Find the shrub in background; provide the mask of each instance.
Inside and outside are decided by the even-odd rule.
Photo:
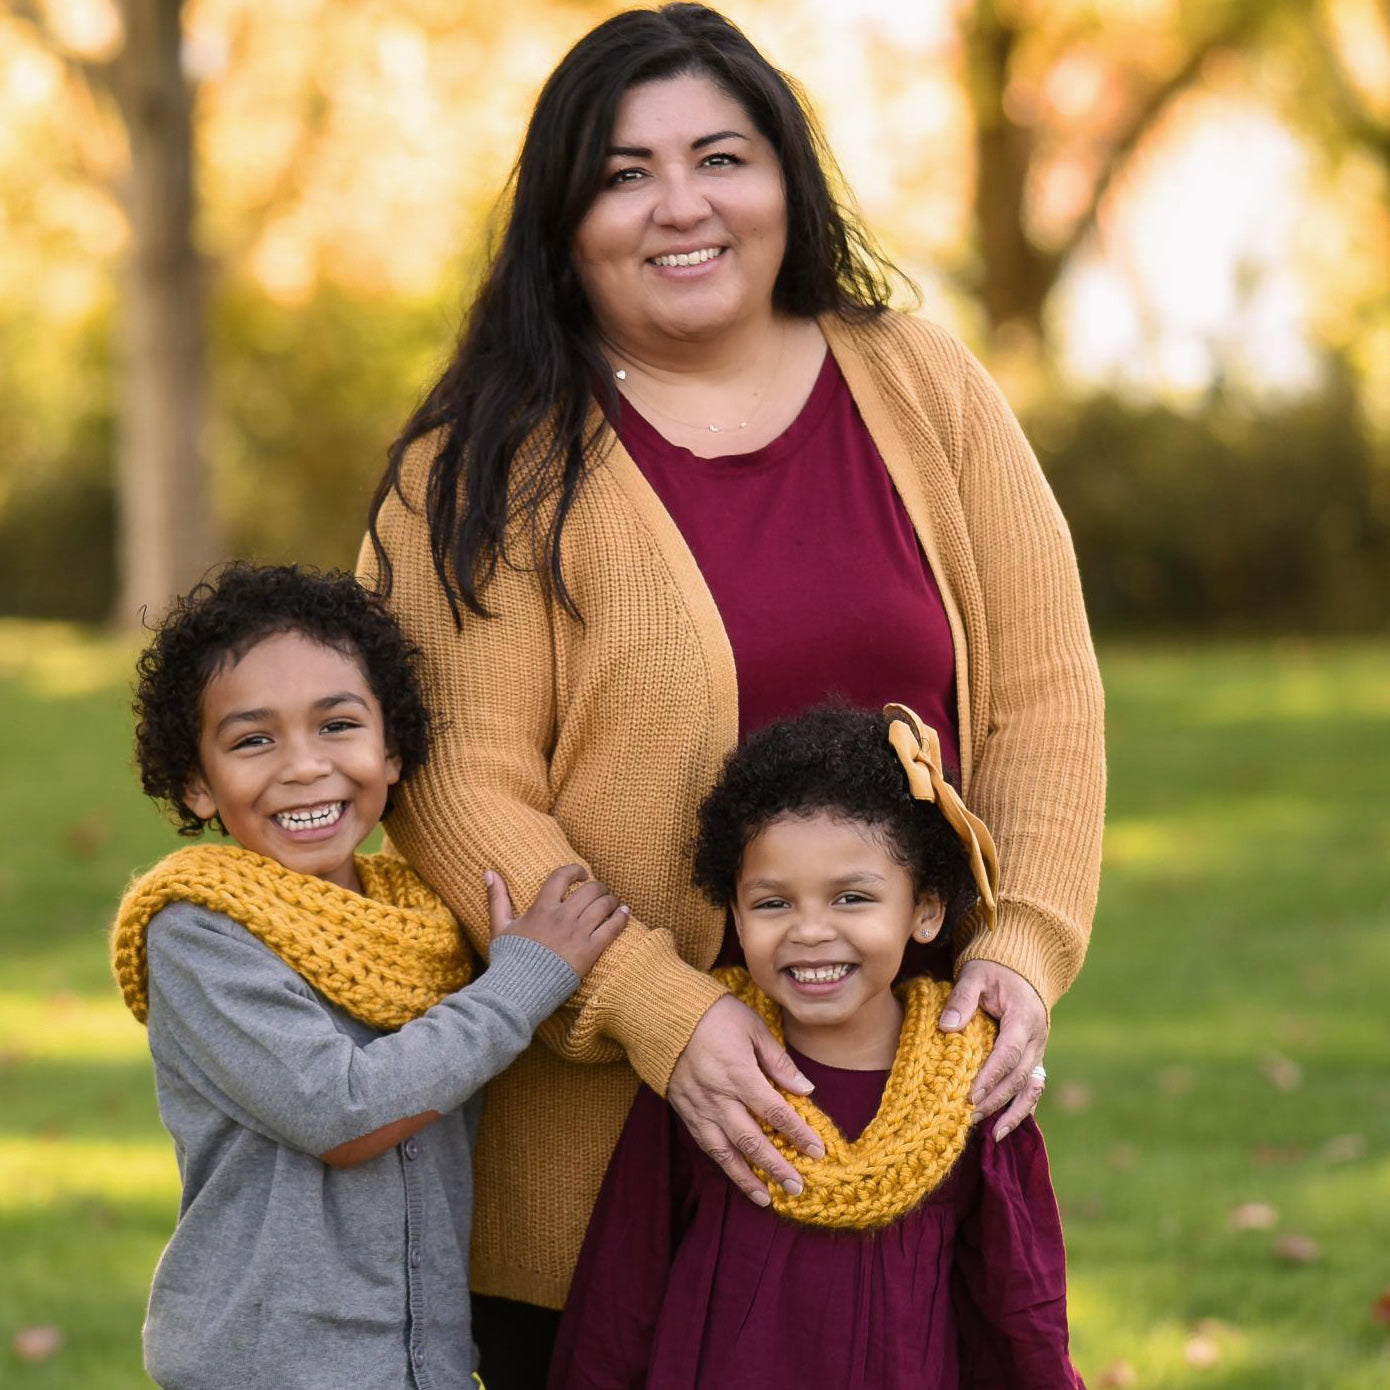
[[[1373,440],[1345,375],[1336,373],[1324,394],[1258,409],[1217,392],[1195,413],[1104,396],[1050,406],[1026,422],[1072,530],[1093,622],[1100,631],[1125,633],[1360,632],[1384,630],[1390,586],[1390,448]]]

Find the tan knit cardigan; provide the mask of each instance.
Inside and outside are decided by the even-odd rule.
[[[555,1308],[562,1304],[594,1197],[639,1077],[661,1092],[699,1019],[723,990],[706,974],[719,948],[724,918],[688,886],[696,808],[736,738],[736,675],[730,647],[714,602],[682,537],[629,455],[615,441],[587,475],[564,529],[562,567],[585,623],[564,616],[532,569],[502,565],[483,596],[497,617],[454,622],[431,563],[421,500],[431,449],[425,440],[407,456],[404,484],[412,509],[394,500],[382,510],[379,529],[395,569],[391,606],[424,653],[427,696],[443,725],[428,765],[405,785],[388,827],[393,841],[442,896],[487,956],[485,869],[501,871],[517,904],[526,904],[555,865],[581,859],[633,908],[633,920],[526,1053],[488,1088],[477,1161],[473,1289]],[[821,326],[928,556],[945,602],[955,648],[963,793],[993,831],[1002,856],[998,926],[963,952],[1012,966],[1034,984],[1049,1008],[1076,976],[1086,948],[1098,877],[1104,793],[1101,690],[1067,528],[1012,413],[985,371],[952,336],[920,320],[893,314],[855,324],[828,317]],[[364,546],[362,572],[375,577],[370,548]],[[768,517],[768,525],[796,525],[796,517]]]

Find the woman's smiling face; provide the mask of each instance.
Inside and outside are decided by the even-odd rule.
[[[939,896],[916,893],[910,872],[890,854],[873,827],[822,812],[807,816],[782,816],[767,825],[744,847],[733,910],[749,973],[757,985],[782,1008],[787,1041],[813,1058],[833,1065],[864,1066],[896,1041],[902,1012],[891,992],[909,936],[929,941],[940,929],[945,911]]]
[[[600,330],[609,340],[640,350],[642,343],[706,340],[772,311],[772,293],[786,250],[786,205],[782,171],[775,151],[740,104],[705,76],[685,75],[630,87],[619,104],[604,171],[604,185],[578,227],[572,247],[573,261]]]

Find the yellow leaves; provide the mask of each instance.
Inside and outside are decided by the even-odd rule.
[[[120,14],[112,0],[51,0],[46,6],[46,20],[50,31],[65,49],[89,61],[107,61],[115,56],[123,43],[123,27]]]
[[[1382,6],[1375,0],[1335,0],[1326,9],[1339,58],[1361,98],[1382,120],[1390,118],[1390,26]]]

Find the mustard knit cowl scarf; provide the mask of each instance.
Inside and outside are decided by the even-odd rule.
[[[363,894],[299,873],[236,845],[210,844],[177,850],[132,883],[121,901],[111,939],[112,966],[127,1005],[140,1022],[146,1022],[148,1011],[146,936],[150,920],[168,903],[185,901],[219,912],[240,923],[326,998],[357,1019],[383,1032],[397,1029],[467,983],[472,969],[456,922],[440,899],[401,859],[381,854],[356,856],[355,863]]]
[[[763,1126],[771,1141],[800,1173],[805,1187],[797,1197],[786,1193],[777,1182],[768,1181],[773,1210],[798,1223],[827,1228],[869,1230],[884,1227],[913,1209],[946,1178],[963,1150],[970,1133],[970,1088],[993,1043],[995,1025],[979,1011],[960,1033],[943,1033],[936,1027],[951,986],[939,981],[918,977],[896,989],[905,1011],[898,1047],[877,1114],[857,1140],[850,1142],[811,1099],[786,1093],[787,1101],[818,1135],[827,1149],[823,1160],[809,1160],[770,1126]],[[785,1042],[780,1008],[754,984],[745,969],[728,966],[713,973],[733,994],[761,1017],[780,1044]]]

